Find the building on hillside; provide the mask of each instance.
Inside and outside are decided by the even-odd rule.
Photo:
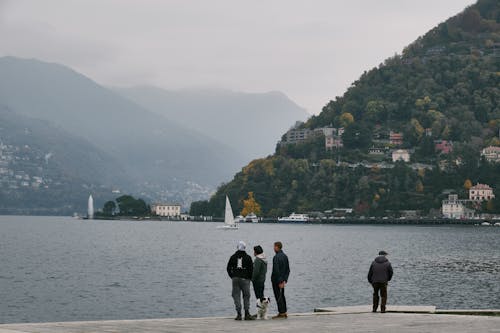
[[[474,215],[474,211],[465,206],[471,201],[469,200],[458,199],[458,194],[449,194],[448,199],[442,200],[442,213],[443,217],[448,218],[454,219],[465,218],[472,218]]]
[[[334,148],[339,148],[343,147],[343,143],[342,136],[344,132],[344,128],[343,127],[339,128],[325,127],[327,128],[320,128],[325,136],[325,146],[326,150],[331,150]]]
[[[408,150],[404,149],[400,149],[392,151],[392,161],[394,162],[399,161],[410,162],[410,154]]]
[[[425,131],[425,136],[430,137],[432,137],[432,128],[426,128]]]
[[[500,147],[493,146],[489,146],[489,147],[484,148],[481,153],[481,156],[484,156],[487,161],[496,163],[499,162],[500,162]]]
[[[483,201],[487,201],[495,198],[495,196],[493,192],[493,190],[489,185],[485,184],[480,184],[478,183],[470,188],[469,191],[469,200],[482,202]]]
[[[435,150],[437,153],[448,154],[452,152],[453,150],[453,145],[451,141],[445,140],[435,140],[434,142],[435,146]]]
[[[368,153],[371,155],[385,155],[386,151],[386,149],[384,148],[374,147],[372,147],[368,149]]]
[[[151,206],[151,209],[152,213],[158,216],[167,217],[179,217],[181,214],[181,205],[175,204],[160,203],[156,203]]]
[[[313,132],[309,129],[305,128],[303,129],[291,129],[286,133],[285,138],[285,143],[294,144],[306,141],[311,135],[312,133]]]
[[[403,144],[403,133],[390,131],[389,136],[389,143],[392,145],[399,146]]]

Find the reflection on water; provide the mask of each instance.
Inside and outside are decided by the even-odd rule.
[[[395,272],[394,279],[389,286],[389,303],[394,304],[426,304],[446,308],[500,308],[500,228],[488,227],[435,226],[429,227],[405,226],[268,225],[264,224],[242,225],[238,231],[216,230],[216,224],[200,223],[101,221],[84,221],[67,218],[32,217],[0,217],[0,322],[22,322],[207,316],[233,314],[230,283],[225,271],[227,261],[239,239],[246,241],[249,249],[260,243],[268,256],[272,256],[272,243],[280,239],[290,259],[291,273],[287,295],[290,312],[312,311],[313,307],[367,304],[371,302],[371,288],[365,280],[370,263],[381,248],[387,250]],[[266,284],[266,294],[271,295],[270,283]]]

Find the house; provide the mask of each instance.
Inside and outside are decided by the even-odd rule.
[[[403,133],[390,131],[389,136],[389,143],[392,145],[398,146],[403,144]]]
[[[322,132],[325,136],[325,146],[326,150],[331,150],[334,148],[339,148],[343,147],[343,143],[342,136],[344,132],[344,128],[343,127],[339,128],[325,127],[326,128],[321,128],[314,130],[321,130]]]
[[[442,200],[442,213],[443,217],[448,218],[454,219],[465,218],[472,218],[474,215],[474,211],[466,207],[466,205],[471,202],[468,200],[464,200],[458,199],[458,194],[449,194],[448,199]]]
[[[387,149],[382,148],[372,147],[373,148],[369,148],[368,153],[371,155],[384,155],[386,150]]]
[[[151,206],[151,209],[152,213],[158,216],[171,217],[179,217],[181,214],[181,205],[175,204],[160,203],[156,203]]]
[[[392,153],[392,161],[394,162],[399,161],[401,160],[405,162],[409,162],[410,160],[410,154],[408,150],[404,149],[397,149],[399,150],[394,150]]]
[[[469,191],[469,200],[480,202],[485,201],[487,201],[495,198],[495,196],[493,192],[493,190],[489,185],[485,184],[480,184],[478,183],[470,188]]]
[[[435,150],[437,153],[448,154],[452,152],[453,150],[453,145],[451,141],[445,140],[435,140],[434,142],[435,146]]]
[[[493,146],[489,146],[489,147],[484,148],[481,153],[481,156],[484,156],[487,161],[496,163],[499,162],[500,162],[500,147]]]
[[[312,133],[313,132],[309,129],[306,128],[302,129],[291,129],[286,133],[285,138],[285,142],[290,144],[294,144],[306,141],[311,135]]]

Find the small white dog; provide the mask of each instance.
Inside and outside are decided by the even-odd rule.
[[[266,320],[268,319],[267,314],[269,305],[271,301],[269,297],[264,297],[262,301],[261,300],[257,300],[257,310],[258,308],[257,315],[257,319],[261,319]]]

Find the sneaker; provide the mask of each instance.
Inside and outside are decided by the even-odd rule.
[[[235,319],[237,321],[241,321],[242,319],[242,315],[239,313],[238,313]]]
[[[286,319],[287,317],[287,313],[279,313],[279,314],[271,318],[274,319]]]

